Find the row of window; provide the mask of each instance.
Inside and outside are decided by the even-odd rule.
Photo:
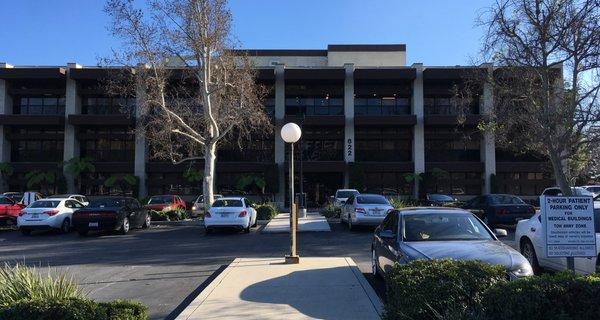
[[[13,109],[13,114],[34,115],[61,115],[65,114],[65,98],[62,96],[45,96],[43,97],[23,97],[15,99],[16,100]]]
[[[136,101],[135,98],[126,98],[104,97],[84,97],[82,103],[82,114],[102,115],[109,114],[132,114],[135,109],[135,105]]]

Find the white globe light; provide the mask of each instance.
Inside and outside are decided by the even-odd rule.
[[[301,135],[301,131],[300,127],[296,124],[292,122],[293,123],[288,123],[283,126],[281,130],[281,136],[283,140],[287,143],[294,143],[298,141],[300,139]]]

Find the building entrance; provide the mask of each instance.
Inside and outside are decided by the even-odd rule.
[[[308,208],[320,208],[329,200],[330,196],[334,195],[335,191],[343,187],[343,173],[304,173],[303,176],[304,183],[303,187],[307,197],[307,204]]]

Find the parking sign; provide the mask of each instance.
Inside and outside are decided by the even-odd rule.
[[[558,197],[542,196],[540,199],[542,220],[545,233],[545,238],[546,257],[550,258],[559,257],[595,257],[597,253],[596,250],[596,241],[594,225],[593,200],[592,197],[584,197],[580,196],[570,197]]]

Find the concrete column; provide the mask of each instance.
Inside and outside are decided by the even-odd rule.
[[[148,157],[148,151],[145,134],[145,129],[140,120],[144,114],[145,110],[142,106],[146,97],[145,87],[139,80],[136,90],[135,118],[135,126],[134,167],[134,174],[138,179],[138,198],[144,198],[148,195],[147,188],[147,184],[146,165]]]
[[[416,116],[416,123],[413,129],[413,142],[412,149],[414,168],[414,174],[425,173],[425,152],[424,129],[424,99],[423,76],[423,63],[416,63],[411,66],[416,69],[416,77],[413,83],[413,89],[411,102],[412,108],[412,114]],[[415,179],[413,196],[418,199],[419,193],[419,185],[418,180]]]
[[[65,119],[64,136],[63,161],[67,161],[80,156],[80,146],[75,134],[76,128],[68,122],[68,116],[72,114],[81,114],[81,99],[78,94],[77,81],[70,78],[70,71],[73,69],[78,69],[83,67],[75,63],[68,63],[67,68],[65,106]],[[63,167],[63,171],[67,184],[67,189],[69,193],[78,193],[82,190],[76,190],[77,188],[75,184],[75,177],[74,177],[66,171],[66,167]]]
[[[482,133],[482,137],[480,150],[481,160],[484,164],[484,180],[485,182],[482,190],[483,194],[487,194],[491,193],[491,175],[496,173],[495,139],[493,133],[487,131]],[[488,73],[488,77],[484,84],[483,91],[483,98],[480,104],[480,113],[485,116],[489,116],[493,110],[493,86],[491,82],[493,79],[493,68],[492,64],[484,64],[482,67],[487,69]]]
[[[10,85],[4,80],[0,79],[0,114],[12,114],[12,105],[13,107],[12,99],[8,91]],[[4,126],[0,124],[0,162],[11,162],[11,148],[10,141],[7,139]],[[4,192],[8,191],[8,181],[2,180],[4,181],[0,181],[0,192]],[[12,68],[12,66],[5,64],[0,64],[0,68]]]
[[[344,188],[351,188],[349,179],[348,164],[355,162],[355,150],[354,127],[354,80],[353,76],[354,70],[354,64],[349,63],[344,65],[345,71],[344,94],[344,114],[345,118],[344,139],[344,159],[346,164],[344,174]]]
[[[285,144],[281,137],[280,132],[285,116],[285,82],[284,78],[285,68],[284,64],[275,64],[275,126],[274,137],[275,141],[274,143],[275,161],[278,167],[279,191],[276,196],[275,201],[282,207],[284,206],[286,193],[285,186]]]

